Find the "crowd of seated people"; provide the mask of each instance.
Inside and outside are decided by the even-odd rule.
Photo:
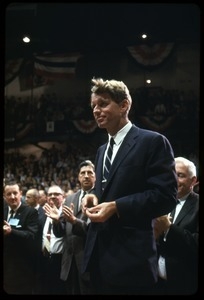
[[[77,191],[80,186],[79,185],[77,177],[78,177],[77,167],[80,162],[85,159],[93,159],[94,153],[89,152],[88,154],[84,152],[78,147],[69,147],[69,151],[63,148],[61,150],[53,145],[50,149],[42,150],[39,158],[32,154],[23,154],[18,151],[4,153],[4,179],[11,180],[15,179],[22,185],[23,195],[22,199],[24,199],[24,194],[25,196],[27,190],[31,188],[35,188],[39,190],[43,189],[43,190],[47,191],[48,187],[54,184],[58,185],[64,190],[66,194],[71,193]]]
[[[66,148],[58,148],[53,144],[48,150],[42,150],[40,155],[38,158],[33,154],[23,154],[18,151],[10,152],[4,152],[4,179],[14,179],[21,183],[23,192],[22,200],[28,189],[33,188],[40,190],[42,189],[47,191],[48,187],[55,184],[60,186],[65,192],[67,194],[78,191],[79,187],[77,167],[82,160],[87,159],[91,159],[93,162],[96,153],[94,149],[85,152],[83,145],[80,148],[78,144],[70,146],[68,151]],[[187,158],[191,159],[195,163],[198,169],[198,156],[194,153],[187,155],[183,155]],[[196,191],[199,191],[199,182],[195,187]]]
[[[19,132],[24,130],[28,136],[44,136],[48,135],[47,126],[48,122],[54,122],[54,129],[56,133],[66,134],[66,133],[74,128],[73,122],[77,120],[92,120],[93,118],[92,112],[89,103],[89,95],[84,94],[84,95],[64,99],[54,92],[52,93],[43,94],[40,96],[33,96],[33,99],[26,97],[5,96],[5,137],[7,138],[19,136]],[[171,116],[177,117],[184,125],[184,127],[189,126],[189,131],[196,127],[191,125],[198,121],[199,109],[199,103],[198,98],[193,91],[185,92],[174,89],[170,90],[165,89],[161,88],[138,88],[133,90],[132,93],[133,103],[131,111],[131,118],[134,124],[139,121],[141,116],[146,116],[155,122],[156,126],[157,125]]]
[[[46,189],[53,183],[60,185],[65,192],[75,191],[78,187],[77,176],[77,167],[79,162],[84,159],[89,159],[94,160],[96,147],[93,147],[92,151],[85,152],[85,148],[82,149],[83,141],[87,139],[87,134],[76,131],[71,133],[72,138],[71,145],[67,150],[57,149],[52,149],[42,150],[41,156],[38,160],[34,155],[22,155],[17,151],[10,153],[5,150],[4,159],[4,179],[13,176],[21,182],[25,191],[30,188]],[[42,141],[44,137],[50,136],[46,130],[46,122],[51,121],[55,122],[55,126],[54,130],[56,136],[63,133],[68,140],[67,130],[69,130],[73,120],[87,119],[88,120],[93,118],[92,112],[89,105],[89,97],[88,95],[67,99],[61,99],[55,92],[48,94],[43,94],[40,96],[35,96],[32,101],[27,97],[5,97],[5,140],[9,137],[15,137],[17,132],[21,130],[26,124],[30,123],[34,124],[25,133],[30,139],[34,136]],[[168,132],[171,132],[171,137],[167,136],[172,144],[175,151],[175,156],[182,155],[192,160],[197,164],[198,157],[191,157],[197,150],[198,139],[197,135],[198,127],[198,98],[193,91],[185,92],[177,90],[168,90],[161,88],[139,88],[132,91],[133,102],[131,115],[133,123],[138,124],[140,115],[147,117],[156,122],[161,122],[162,114],[166,114],[165,119],[172,114],[178,114],[179,127],[176,122]],[[79,144],[74,146],[73,136],[80,140],[77,136],[79,134],[83,134],[84,137]],[[186,150],[188,145],[192,145],[190,149]],[[101,145],[101,137],[98,138]],[[176,144],[179,140],[178,148]],[[166,135],[165,130],[162,134]],[[189,139],[192,140],[189,144]],[[184,151],[180,148],[184,148]]]

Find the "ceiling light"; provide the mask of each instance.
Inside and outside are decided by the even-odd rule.
[[[30,43],[30,38],[28,36],[24,36],[23,38],[23,42],[26,43]]]

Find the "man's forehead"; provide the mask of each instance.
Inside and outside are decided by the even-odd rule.
[[[92,94],[91,99],[97,100],[95,99],[105,101],[110,101],[111,97],[109,94],[110,93],[104,92],[106,93],[99,93],[101,94],[97,93],[99,94],[94,93]]]
[[[17,184],[13,185],[6,185],[5,187],[5,191],[9,190],[10,191],[14,191],[19,190],[19,188]]]
[[[91,170],[92,172],[93,169],[90,165],[89,166],[85,166],[81,167],[81,171],[80,169],[81,173],[83,171]]]
[[[34,194],[30,192],[25,194],[27,195],[25,196],[28,196],[33,197],[34,195]]]
[[[53,192],[54,194],[54,192],[58,193],[62,193],[62,190],[58,187],[50,187],[48,191],[49,193]]]

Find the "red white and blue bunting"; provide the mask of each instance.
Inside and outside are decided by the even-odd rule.
[[[97,127],[97,124],[95,120],[74,120],[73,123],[78,130],[83,133],[90,133],[94,132]]]
[[[157,43],[150,46],[151,45],[142,44],[144,45],[130,46],[129,45],[128,50],[131,55],[137,62],[138,63],[146,67],[153,67],[158,65],[162,63],[170,54],[173,48],[174,44],[172,43]]]

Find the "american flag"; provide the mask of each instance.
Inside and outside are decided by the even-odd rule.
[[[35,56],[34,67],[35,74],[41,76],[47,77],[51,79],[64,78],[70,78],[75,76],[75,72],[78,59],[81,57],[81,54],[77,52],[73,53],[53,54],[45,54],[41,56]]]

